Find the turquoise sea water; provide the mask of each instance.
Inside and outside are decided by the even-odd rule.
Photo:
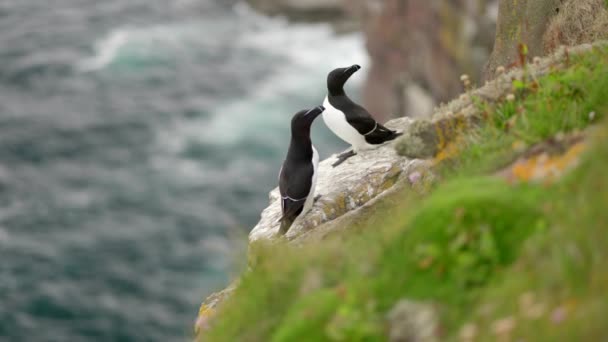
[[[230,236],[244,237],[268,202],[267,192],[276,185],[276,178],[289,136],[289,120],[295,111],[322,103],[325,75],[334,66],[367,63],[359,35],[335,36],[327,25],[294,25],[255,14],[237,1],[93,0],[0,0],[0,341],[179,341],[188,339],[202,297],[226,284],[234,256],[239,254],[230,241]],[[345,147],[327,131],[320,119],[314,126],[314,141],[323,157]],[[361,75],[351,87],[356,91]]]

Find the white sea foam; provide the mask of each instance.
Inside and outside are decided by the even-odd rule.
[[[149,27],[123,27],[110,32],[103,38],[94,44],[94,55],[84,59],[78,63],[76,67],[78,71],[87,72],[101,70],[107,67],[123,56],[142,60],[160,58],[174,54],[181,49],[186,48],[199,40],[199,35],[204,32],[204,28],[201,23],[191,22],[177,24],[157,25]]]
[[[166,165],[186,179],[199,179],[203,173],[208,176],[215,171],[200,163],[194,163],[180,156],[193,144],[201,144],[207,146],[239,146],[252,140],[257,141],[274,150],[282,149],[289,134],[288,127],[291,116],[297,110],[321,104],[325,95],[325,82],[327,73],[334,68],[356,64],[368,66],[368,57],[364,49],[363,37],[359,34],[336,35],[328,24],[291,24],[280,18],[267,18],[256,13],[245,5],[239,4],[234,8],[238,19],[228,24],[223,21],[183,22],[144,28],[123,28],[110,33],[96,45],[94,56],[83,61],[78,65],[81,71],[103,70],[122,58],[149,58],[180,53],[197,58],[196,53],[212,51],[219,44],[226,44],[220,39],[234,39],[230,57],[234,64],[226,63],[231,71],[238,73],[237,67],[246,66],[250,62],[253,67],[266,62],[276,64],[266,68],[268,73],[256,81],[247,80],[248,93],[211,108],[199,108],[208,114],[202,117],[176,120],[157,129],[157,144],[161,152],[155,160],[155,166]],[[365,77],[361,71],[349,82],[348,87],[357,88]],[[202,34],[215,34],[217,39],[201,39]],[[249,57],[257,60],[248,61]]]
[[[275,66],[268,75],[250,87],[251,91],[244,98],[239,98],[216,108],[208,117],[195,122],[191,121],[178,123],[173,131],[166,131],[165,137],[171,136],[170,145],[181,150],[190,140],[206,144],[223,145],[236,144],[248,136],[270,133],[284,126],[294,112],[302,108],[293,107],[299,105],[311,107],[322,103],[325,92],[325,81],[327,73],[334,68],[357,64],[368,66],[368,57],[364,49],[363,37],[359,34],[336,35],[328,24],[288,24],[283,19],[258,18],[254,26],[239,37],[237,43],[242,48],[281,58],[281,63]],[[364,76],[361,72],[347,84],[351,88],[360,86]],[[241,9],[241,16],[257,15]],[[270,134],[265,139],[272,140],[274,135]]]
[[[77,66],[78,71],[88,72],[102,69],[113,61],[116,57],[121,47],[122,47],[128,42],[129,36],[129,32],[125,30],[117,30],[113,32],[106,38],[97,43],[95,48],[96,52],[95,55],[80,62]]]

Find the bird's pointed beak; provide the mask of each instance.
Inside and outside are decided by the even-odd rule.
[[[361,69],[361,66],[360,66],[356,64],[349,67],[343,69],[343,74],[348,74],[349,77],[353,74],[357,72],[357,71]]]
[[[321,114],[325,111],[325,107],[321,105],[322,106],[319,106],[309,110],[309,111],[304,114],[304,116],[308,116],[309,114],[313,114],[314,118],[315,117]]]
[[[315,118],[323,113],[325,110],[324,106],[320,105],[322,106],[315,107],[312,111],[314,112],[314,116]]]

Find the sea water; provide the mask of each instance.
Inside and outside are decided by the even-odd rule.
[[[244,254],[233,247],[235,238],[244,246],[247,234],[268,202],[268,193],[277,183],[277,174],[288,147],[290,118],[296,111],[321,104],[324,97],[326,73],[334,67],[367,63],[362,40],[358,34],[336,36],[327,24],[292,24],[256,14],[239,1],[93,0],[1,0],[0,5],[0,341],[177,341],[191,339],[191,328],[202,298],[228,283],[235,257]],[[313,139],[322,157],[345,148],[318,120],[313,127]],[[353,79],[352,92],[356,90],[361,77]]]

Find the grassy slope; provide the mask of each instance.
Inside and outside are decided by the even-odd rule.
[[[608,338],[608,327],[603,326],[608,313],[608,215],[608,178],[605,171],[608,167],[608,125],[603,124],[579,168],[553,185],[510,184],[490,175],[514,159],[520,146],[529,146],[557,134],[583,129],[590,124],[589,113],[596,112],[594,120],[599,122],[608,110],[608,49],[604,48],[572,60],[569,68],[528,84],[516,84],[517,92],[528,95],[487,110],[488,122],[463,142],[458,155],[440,167],[443,180],[414,191],[409,190],[388,199],[369,217],[358,222],[357,234],[352,233],[317,244],[295,249],[280,244],[252,246],[251,254],[255,256],[255,270],[244,275],[235,294],[225,305],[205,337],[205,341],[380,341],[386,340],[386,314],[399,299],[406,298],[427,300],[439,304],[444,339],[456,339],[460,328],[466,323],[475,328],[481,340],[495,339],[493,327],[498,321],[512,328],[510,334],[536,341],[604,340]]]

